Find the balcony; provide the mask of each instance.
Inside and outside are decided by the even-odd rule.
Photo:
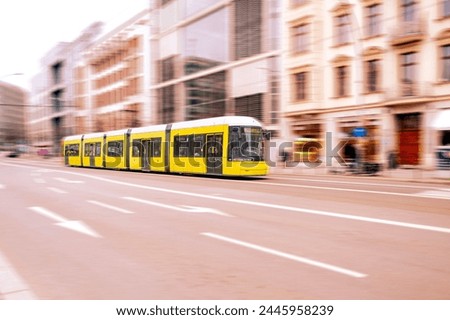
[[[433,87],[431,83],[423,81],[413,81],[407,80],[400,82],[395,86],[393,86],[385,89],[385,100],[395,103],[397,102],[414,101],[424,101],[430,98],[433,94]]]
[[[425,37],[426,29],[426,25],[423,19],[418,19],[411,21],[399,21],[395,27],[391,30],[390,35],[391,33],[390,41],[392,46],[399,46],[418,42],[422,41]]]

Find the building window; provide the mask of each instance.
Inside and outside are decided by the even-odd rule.
[[[182,51],[184,70],[184,74],[187,75],[211,68],[215,67],[229,61],[229,50],[228,9],[221,9],[205,17],[186,26],[183,31],[184,33],[182,40]]]
[[[292,28],[293,34],[293,49],[294,53],[299,53],[307,51],[309,47],[309,24],[301,24],[303,25],[299,25]]]
[[[237,60],[255,55],[262,52],[262,5],[263,1],[257,0],[235,0],[235,28],[234,32],[235,40],[235,59]]]
[[[409,96],[414,94],[415,72],[417,61],[417,52],[408,52],[410,53],[405,53],[401,55],[401,66],[402,96]]]
[[[450,81],[450,44],[448,44],[441,47],[442,53],[442,79],[445,81]]]
[[[370,61],[366,61],[366,68],[367,72],[366,74],[367,78],[366,83],[366,91],[369,93],[377,92],[378,90],[378,86],[380,74],[380,61],[378,60],[368,60]]]
[[[204,118],[222,116],[225,114],[226,106],[226,86],[225,82],[226,76],[225,72],[221,72],[213,74],[207,76],[190,80],[185,82],[186,102],[186,113],[185,120],[191,120],[200,119]]]
[[[263,94],[256,94],[254,95],[240,97],[235,99],[235,114],[239,116],[250,116],[262,121],[263,112],[262,114],[263,106]]]
[[[162,82],[163,82],[174,79],[175,76],[174,67],[175,60],[174,57],[170,57],[163,60],[162,61],[160,65],[161,65],[161,76]]]
[[[335,17],[335,29],[336,35],[335,37],[336,45],[340,45],[350,43],[351,22],[350,15],[348,14],[344,14]]]
[[[296,101],[300,101],[308,99],[307,98],[307,72],[300,72],[293,75],[294,79],[294,97]]]
[[[161,123],[170,123],[174,121],[175,107],[175,101],[174,97],[175,91],[175,87],[173,86],[167,86],[169,87],[165,87],[160,90],[161,100],[161,111],[160,109],[161,115]]]
[[[335,81],[336,85],[336,97],[345,97],[348,95],[349,83],[349,66],[339,66],[335,68],[335,73],[336,77]]]
[[[295,7],[302,5],[307,3],[308,0],[291,0],[292,6]]]
[[[380,34],[381,32],[381,19],[382,15],[381,4],[374,4],[367,7],[366,8],[366,36],[375,36]]]
[[[200,0],[202,1],[196,0],[185,0],[179,3],[182,14],[183,17],[186,18],[192,16],[205,9],[211,7],[217,3],[221,1],[222,0]],[[184,1],[184,6],[183,4]]]
[[[443,0],[441,6],[442,4],[442,17],[450,17],[450,0]]]
[[[402,0],[401,6],[402,16],[404,21],[414,21],[416,17],[416,1],[414,0]]]
[[[63,64],[64,63],[60,62],[53,65],[52,68],[53,84],[55,84],[56,85],[61,83],[62,81]]]
[[[164,6],[169,3],[173,1],[174,0],[161,0],[161,6]]]

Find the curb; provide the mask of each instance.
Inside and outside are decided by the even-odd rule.
[[[12,266],[6,258],[0,252],[0,286],[1,284],[0,293],[0,300],[36,300],[37,298],[34,293],[30,290],[26,284],[22,279],[16,272]]]
[[[343,177],[356,180],[364,178],[379,181],[393,181],[419,183],[425,183],[446,185],[450,185],[450,170],[443,170],[442,177],[436,177],[434,176],[441,173],[435,170],[429,171],[418,169],[404,169],[384,170],[375,175],[357,174],[350,174],[344,171],[330,172],[328,168],[323,167],[315,168],[281,167],[271,167],[268,174],[292,175],[297,176],[320,177]]]

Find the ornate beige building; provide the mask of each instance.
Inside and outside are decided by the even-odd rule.
[[[397,0],[393,1],[373,0],[323,1],[301,0],[286,0],[283,9],[283,112],[289,121],[289,133],[291,139],[302,136],[324,139],[327,132],[333,133],[333,146],[341,140],[349,140],[358,145],[367,159],[385,164],[391,154],[397,154],[399,165],[436,168],[436,148],[450,143],[450,0]]]

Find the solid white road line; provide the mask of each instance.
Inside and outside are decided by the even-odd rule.
[[[133,212],[128,210],[111,205],[97,201],[93,200],[88,200],[86,201],[90,203],[98,206],[113,210],[119,212],[127,214],[132,214]]]
[[[353,181],[339,180],[316,179],[298,178],[290,178],[283,175],[276,175],[276,179],[290,181],[297,181],[314,182],[325,183],[342,184],[359,185],[364,186],[393,187],[397,188],[416,189],[422,189],[425,187],[419,185],[397,184],[393,184],[378,182],[380,183],[368,182]],[[431,186],[426,187],[435,189],[435,187]]]
[[[58,188],[52,187],[48,187],[46,188],[56,193],[63,194],[67,194],[67,192]]]
[[[59,177],[57,177],[53,179],[55,180],[66,183],[73,184],[83,184],[84,182],[85,181],[75,180],[71,180]]]
[[[232,217],[232,216],[228,214],[212,208],[199,207],[183,205],[181,206],[177,206],[169,205],[157,202],[147,200],[131,197],[123,197],[123,199],[129,200],[145,204],[150,205],[156,206],[172,210],[190,213],[209,213],[228,217]]]
[[[0,185],[0,189],[5,189],[5,185],[1,184]]]
[[[287,211],[318,215],[327,216],[337,218],[353,220],[380,224],[391,225],[401,227],[423,230],[446,233],[450,233],[450,228],[432,226],[380,219],[354,215],[329,212],[325,211],[279,205],[231,198],[200,194],[177,190],[167,189],[125,182],[76,172],[57,170],[52,170],[52,171],[89,178],[100,181],[131,187],[174,194],[182,195],[199,198],[215,200],[233,203],[243,204],[276,209]],[[343,191],[353,191],[349,189],[340,189]],[[417,197],[417,195],[413,195],[407,194],[407,196],[412,196]],[[28,166],[19,166],[23,168]],[[15,167],[19,165],[11,165]],[[402,196],[406,194],[398,194]]]
[[[450,189],[437,189],[439,190],[434,190],[426,191],[418,193],[418,195],[422,196],[427,197],[438,199],[445,199],[450,200]]]
[[[202,235],[223,241],[245,247],[277,256],[299,262],[305,264],[328,270],[338,273],[357,278],[363,278],[368,275],[354,271],[336,266],[317,261],[302,257],[272,249],[254,244],[242,241],[227,237],[212,233],[205,232],[200,234]]]
[[[420,193],[405,193],[382,191],[367,190],[357,189],[353,189],[333,187],[314,186],[300,185],[294,185],[281,183],[265,182],[261,183],[252,181],[248,181],[245,183],[256,184],[274,186],[288,187],[302,189],[322,190],[333,191],[338,191],[356,193],[385,195],[392,196],[420,198],[436,198],[436,197],[428,194]],[[442,199],[444,198],[439,198]]]
[[[21,277],[17,274],[13,267],[6,258],[0,252],[0,300],[4,299],[7,300],[36,300],[37,298],[33,293],[28,287]]]
[[[39,178],[35,178],[33,179],[35,183],[42,184],[46,183],[45,179]]]

